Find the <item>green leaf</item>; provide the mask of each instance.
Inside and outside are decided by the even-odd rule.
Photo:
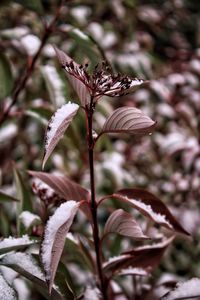
[[[14,197],[4,193],[4,192],[0,190],[0,202],[2,203],[9,202],[12,201],[10,202],[16,201],[20,201]]]
[[[27,180],[25,180],[21,175],[18,170],[14,167],[13,169],[15,182],[16,186],[17,193],[17,197],[20,201],[17,206],[18,210],[17,220],[18,226],[18,232],[21,236],[24,232],[25,234],[25,229],[20,220],[18,217],[19,213],[20,215],[22,211],[32,211],[32,206],[30,194],[26,184],[24,183],[29,181]]]
[[[9,61],[8,60],[5,55],[1,54],[0,55],[0,100],[4,98],[9,95],[10,95],[11,92],[13,87],[13,78]]]
[[[48,120],[49,120],[52,114],[52,111],[49,109],[42,107],[31,107],[25,111],[25,113],[26,115],[34,118],[40,122],[42,124],[46,126],[48,124]]]
[[[38,13],[42,13],[43,12],[43,8],[42,5],[41,0],[36,0],[32,1],[26,0],[16,0],[14,1],[20,4],[26,8],[30,10],[34,11]]]

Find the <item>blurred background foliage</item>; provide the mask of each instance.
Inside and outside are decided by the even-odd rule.
[[[199,208],[200,192],[200,15],[200,2],[192,0],[140,1],[134,0],[86,1],[63,1],[62,9],[58,13],[60,1],[42,0],[29,1],[25,0],[11,1],[3,0],[0,4],[0,113],[1,119],[0,136],[0,151],[1,165],[0,182],[1,186],[0,201],[0,233],[2,237],[19,234],[18,219],[21,212],[25,209],[41,216],[41,204],[31,191],[31,181],[25,172],[30,169],[40,170],[43,153],[43,139],[47,122],[55,109],[68,101],[79,102],[58,63],[52,45],[56,45],[80,63],[89,63],[91,68],[105,60],[113,71],[148,80],[149,84],[130,95],[114,99],[104,98],[98,107],[95,116],[95,131],[99,131],[106,118],[113,109],[123,105],[137,106],[158,123],[153,135],[140,138],[131,136],[105,136],[98,142],[96,152],[96,187],[99,195],[110,193],[124,186],[147,188],[164,200],[183,225],[193,236],[193,242],[177,238],[155,275],[154,282],[168,276],[179,276],[184,279],[200,275],[200,264],[198,260],[200,253],[200,212]],[[88,188],[89,184],[85,138],[84,114],[79,113],[47,164],[45,171],[64,173]],[[17,96],[16,103],[12,103],[14,93],[26,76],[24,85]],[[85,230],[82,222],[75,224],[74,229],[81,232]],[[99,217],[103,224],[107,213],[103,210]],[[11,103],[12,106],[6,118],[1,118]],[[33,228],[28,230],[33,235],[41,235]],[[14,204],[12,197],[20,199],[20,204]],[[50,31],[48,25],[54,22]],[[32,69],[33,57],[36,58]],[[115,248],[112,253],[119,253]],[[117,239],[113,245],[118,246]],[[58,12],[57,20],[53,21]]]

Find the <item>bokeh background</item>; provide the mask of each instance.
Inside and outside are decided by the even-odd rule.
[[[141,187],[153,192],[165,202],[183,225],[192,234],[193,240],[177,238],[165,256],[152,281],[157,282],[164,280],[177,278],[186,279],[200,275],[200,212],[199,208],[200,190],[200,2],[192,0],[138,1],[137,0],[83,1],[65,1],[55,25],[44,42],[46,29],[58,12],[59,1],[42,0],[26,1],[5,1],[0,2],[0,107],[1,113],[11,104],[14,89],[19,86],[22,79],[42,43],[42,48],[24,86],[21,90],[8,116],[2,121],[0,129],[0,164],[1,168],[0,179],[1,190],[18,198],[22,190],[20,184],[24,184],[27,194],[24,200],[31,199],[34,213],[40,213],[39,203],[31,191],[31,181],[25,170],[41,170],[45,129],[48,120],[56,108],[68,101],[78,102],[77,96],[70,86],[56,58],[52,45],[54,44],[80,63],[89,63],[89,69],[105,60],[114,72],[149,80],[149,83],[132,94],[118,98],[104,98],[98,106],[95,116],[95,128],[97,132],[113,109],[123,105],[138,107],[158,123],[152,135],[142,137],[124,136],[105,136],[98,143],[96,151],[96,187],[99,195],[108,194],[122,187]],[[85,140],[85,129],[83,114],[79,114],[54,152],[46,167],[45,171],[64,173],[89,188],[89,178]],[[2,195],[0,206],[0,235],[4,237],[17,234],[16,223],[16,208],[14,204],[6,203]],[[106,213],[102,211],[99,218],[104,222]],[[76,224],[76,230],[82,230],[81,225]],[[15,173],[20,172],[21,183]]]

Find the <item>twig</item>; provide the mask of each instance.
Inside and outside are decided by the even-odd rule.
[[[50,24],[49,26],[46,26],[45,31],[41,40],[41,43],[39,48],[37,52],[32,58],[31,62],[28,65],[24,75],[21,80],[18,81],[19,83],[15,89],[14,89],[12,97],[12,100],[10,104],[4,111],[0,117],[0,125],[2,125],[8,116],[12,108],[16,103],[21,92],[22,92],[26,85],[28,80],[32,74],[33,71],[36,63],[47,41],[49,37],[53,31],[56,23],[58,19],[61,12],[61,8],[63,4],[63,2],[62,2],[58,9],[54,18]]]

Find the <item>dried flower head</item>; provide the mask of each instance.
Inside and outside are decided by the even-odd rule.
[[[90,102],[90,98],[92,97],[94,102],[98,101],[104,95],[112,97],[125,95],[130,93],[136,90],[138,86],[144,83],[144,80],[121,75],[122,74],[114,74],[110,73],[110,68],[103,62],[100,66],[99,64],[96,66],[91,74],[88,71],[88,64],[83,66],[78,64],[62,51],[56,48],[55,49],[56,53],[59,61],[62,67],[66,72],[69,79],[72,85],[76,91],[80,99],[81,103],[85,106]]]

